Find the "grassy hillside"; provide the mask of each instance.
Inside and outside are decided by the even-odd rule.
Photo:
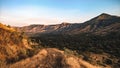
[[[29,51],[27,50],[31,48],[27,45],[27,40],[25,40],[25,38],[23,34],[21,33],[19,33],[9,26],[6,26],[0,23],[0,65],[2,65],[2,62],[8,63],[12,63],[20,60],[21,59],[26,58],[28,56],[27,52]]]
[[[10,68],[20,68],[18,67],[27,68],[103,68],[100,66],[96,66],[89,63],[83,60],[82,59],[75,56],[71,54],[67,55],[69,54],[66,54],[66,52],[59,50],[55,48],[48,48],[40,50],[38,54],[33,56],[34,57],[31,57],[16,63],[11,65]]]

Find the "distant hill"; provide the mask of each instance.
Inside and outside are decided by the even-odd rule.
[[[72,24],[68,23],[64,23],[64,21],[62,24],[50,25],[33,25],[21,27],[17,27],[15,28],[19,31],[22,31],[27,33],[36,34],[34,33],[41,34],[46,33],[61,34],[72,34],[87,33],[91,33],[100,34],[104,34],[108,32],[116,31],[120,31],[120,17],[116,16],[109,15],[109,14],[104,13],[100,15],[94,18],[93,18],[90,20],[83,23],[74,23]]]
[[[86,22],[82,24],[82,26],[81,30],[77,30],[80,32],[90,32],[103,34],[109,32],[115,31],[119,31],[120,29],[120,17],[116,16],[114,16],[107,14],[104,13],[96,17],[91,19],[92,20],[86,21]]]
[[[71,25],[72,24],[66,23],[61,23],[63,24],[51,25],[33,25],[35,24],[28,26],[21,27],[17,27],[15,28],[19,31],[22,31],[28,33],[49,33],[63,29]]]

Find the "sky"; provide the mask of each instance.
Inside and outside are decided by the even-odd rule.
[[[1,23],[13,26],[24,26],[32,24],[43,24],[47,25],[54,24],[59,24],[63,22],[74,23],[82,23],[90,19],[103,13],[108,13],[108,14],[120,16],[120,0],[0,0],[0,21]]]

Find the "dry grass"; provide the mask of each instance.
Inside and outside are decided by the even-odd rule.
[[[4,25],[0,23],[0,61],[3,61],[1,62],[5,61],[7,63],[12,63],[17,61],[21,59],[22,56],[22,58],[27,56],[27,49],[31,49],[30,48],[27,44],[27,42],[21,34],[17,32],[12,28]]]
[[[7,26],[0,23],[0,28],[5,29],[3,30],[7,30],[13,32],[16,30],[10,27],[7,27]]]
[[[30,58],[28,58],[24,60],[18,62],[9,66],[11,68],[101,68],[103,67],[95,66],[93,65],[85,61],[84,61],[81,59],[77,57],[73,56],[68,56],[64,54],[64,52],[54,48],[46,48],[48,49],[44,49],[40,50],[40,52],[32,57]]]

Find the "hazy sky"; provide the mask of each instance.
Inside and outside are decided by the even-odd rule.
[[[120,16],[120,0],[0,0],[0,22],[14,26],[22,26],[32,24],[56,24],[64,22],[76,23],[80,23],[88,20],[102,13],[106,13],[114,15],[116,15]]]

